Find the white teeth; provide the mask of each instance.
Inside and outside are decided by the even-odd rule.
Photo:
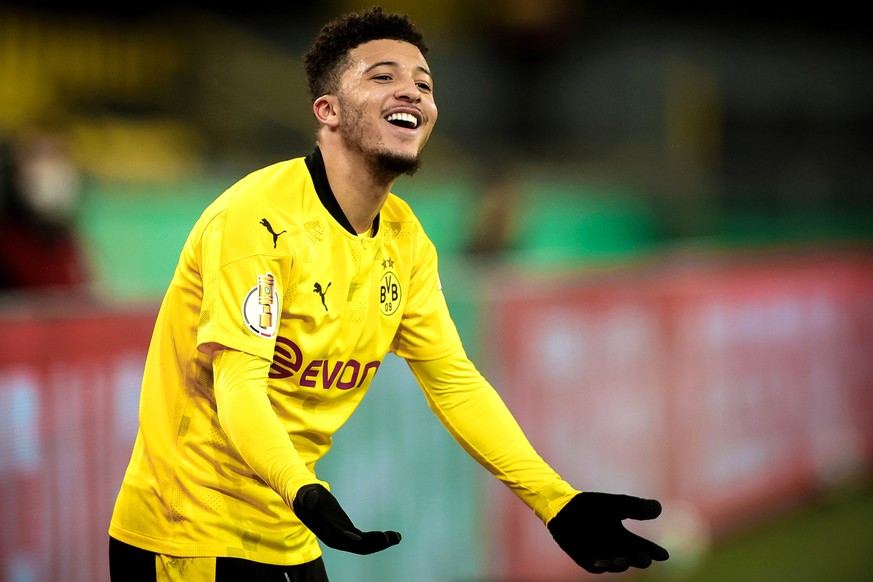
[[[393,113],[386,117],[386,121],[399,121],[409,123],[413,128],[417,127],[418,123],[418,119],[411,114],[403,112]]]

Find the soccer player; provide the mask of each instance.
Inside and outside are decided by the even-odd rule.
[[[323,28],[304,57],[317,131],[314,149],[307,156],[280,162],[247,175],[206,208],[189,235],[156,322],[142,381],[139,431],[109,526],[111,579],[210,581],[230,580],[327,581],[321,545],[362,555],[381,551],[401,541],[395,531],[363,531],[356,527],[316,472],[316,463],[331,447],[332,435],[355,411],[388,351],[406,359],[435,414],[465,450],[520,497],[547,526],[558,544],[580,565],[591,572],[617,572],[667,559],[667,550],[624,529],[623,518],[650,519],[661,513],[658,501],[605,493],[580,492],[556,474],[534,450],[498,395],[467,358],[441,292],[436,251],[410,207],[390,191],[397,177],[413,173],[438,116],[424,39],[407,17],[376,8],[335,19]]]

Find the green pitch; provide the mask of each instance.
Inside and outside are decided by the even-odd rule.
[[[862,582],[873,580],[870,558],[873,554],[873,482],[846,488],[812,501],[795,510],[720,541],[697,564],[682,571],[668,562],[655,565],[651,570],[631,576],[635,582]]]

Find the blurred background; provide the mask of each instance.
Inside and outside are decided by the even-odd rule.
[[[469,353],[507,401],[536,447],[574,486],[660,498],[666,510],[656,522],[629,525],[667,546],[673,557],[648,571],[611,576],[639,580],[867,580],[865,561],[873,548],[873,253],[873,44],[869,19],[851,3],[770,8],[758,4],[574,0],[391,1],[382,7],[407,12],[427,36],[440,119],[417,176],[399,180],[394,190],[411,203],[440,251],[442,284]],[[139,382],[153,320],[188,230],[207,204],[248,171],[311,151],[314,126],[299,57],[327,19],[373,3],[336,0],[215,8],[206,3],[103,7],[0,0],[0,582],[107,580],[106,528],[136,430]],[[559,581],[590,579],[561,553],[534,515],[458,448],[432,415],[405,364],[389,355],[360,410],[341,431],[319,469],[357,522],[402,531],[403,544],[375,556],[359,557],[326,550],[328,569],[336,581]]]

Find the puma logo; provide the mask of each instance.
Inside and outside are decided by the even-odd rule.
[[[278,237],[282,234],[286,233],[286,230],[276,233],[273,228],[269,222],[266,218],[261,218],[260,224],[264,226],[268,231],[272,235],[274,248],[277,246]]]
[[[326,287],[322,290],[320,283],[316,282],[314,285],[314,292],[319,294],[323,305],[326,311],[328,310],[325,300],[325,295],[332,283],[330,281]]]

